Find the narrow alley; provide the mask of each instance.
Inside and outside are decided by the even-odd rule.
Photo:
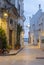
[[[44,65],[44,0],[0,0],[0,65]]]
[[[39,65],[44,65],[44,51],[43,51],[37,47],[35,46],[36,47],[32,46],[26,45],[28,46],[25,46],[23,50],[18,53],[17,55],[9,56],[0,56],[1,61],[0,59],[0,65],[36,65],[34,64]],[[37,57],[38,57],[38,58],[37,59]],[[41,58],[40,59],[40,57],[41,57]]]

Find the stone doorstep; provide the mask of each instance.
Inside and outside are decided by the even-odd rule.
[[[23,48],[18,49],[20,50],[11,50],[8,55],[15,55],[20,52]]]
[[[10,50],[9,54],[12,54],[17,53],[18,50]]]

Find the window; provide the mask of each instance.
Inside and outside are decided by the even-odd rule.
[[[32,25],[35,26],[35,24]]]
[[[40,27],[38,31],[41,31]]]
[[[44,43],[44,39],[43,40],[42,38],[41,43]]]
[[[44,20],[42,17],[42,22]]]
[[[12,25],[13,24],[13,20],[11,18],[10,20],[10,24]]]

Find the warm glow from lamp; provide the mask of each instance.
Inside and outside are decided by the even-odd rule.
[[[7,18],[8,17],[8,13],[4,12],[3,15],[3,16]]]

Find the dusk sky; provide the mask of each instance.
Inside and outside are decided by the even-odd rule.
[[[24,37],[28,38],[28,34],[29,28],[25,27],[30,24],[29,17],[31,16],[32,18],[32,14],[33,15],[37,12],[39,8],[39,4],[41,4],[41,8],[43,12],[44,10],[44,0],[24,0],[24,14],[26,18],[25,22],[24,23],[25,34]]]

